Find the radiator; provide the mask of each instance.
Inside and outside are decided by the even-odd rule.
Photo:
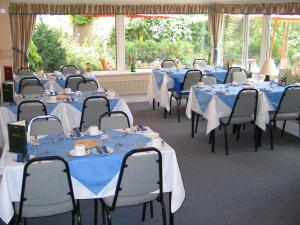
[[[115,90],[117,92],[121,95],[125,95],[142,94],[146,94],[148,86],[148,83],[149,81],[145,79],[140,79],[142,80],[120,80],[104,81],[100,81],[100,85],[102,88],[111,89]]]

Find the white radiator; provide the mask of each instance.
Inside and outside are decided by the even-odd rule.
[[[113,89],[121,95],[143,94],[146,94],[148,86],[148,80],[144,79],[140,79],[142,80],[120,80],[104,81],[100,81],[100,86],[103,88],[109,89]]]

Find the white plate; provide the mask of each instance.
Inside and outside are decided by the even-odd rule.
[[[103,134],[103,132],[99,130],[97,134],[90,134],[87,130],[86,135],[91,136],[99,136]]]
[[[96,148],[92,148],[92,153],[98,155],[107,155],[113,153],[114,151],[112,148],[108,147],[107,148],[108,153],[106,153],[102,152],[104,153],[98,152]]]
[[[90,150],[79,151],[74,149],[73,149],[68,153],[72,156],[80,157],[89,155],[91,152]]]
[[[57,101],[53,102],[51,101],[46,101],[47,104],[55,104],[59,102]]]

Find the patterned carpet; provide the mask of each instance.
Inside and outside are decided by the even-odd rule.
[[[234,134],[229,134],[229,156],[225,155],[223,130],[218,130],[216,134],[216,141],[215,154],[211,153],[208,138],[205,134],[205,121],[200,121],[199,130],[194,139],[190,138],[190,122],[184,115],[184,108],[182,108],[182,122],[178,124],[175,112],[168,119],[163,119],[163,111],[161,107],[154,112],[148,103],[134,103],[129,104],[134,116],[135,124],[140,123],[149,126],[154,130],[159,132],[164,139],[176,150],[178,160],[186,190],[186,198],[184,203],[175,215],[175,224],[180,225],[300,225],[300,140],[288,134],[281,138],[277,129],[274,133],[274,151],[270,151],[269,136],[264,132],[263,137],[263,142],[258,152],[254,152],[251,124],[246,130],[242,130],[239,142],[236,142]],[[162,224],[159,204],[154,204],[154,219],[147,215],[146,222],[141,223],[141,215],[142,207],[135,207],[118,209],[112,215],[114,225],[133,225],[137,224],[154,225]],[[60,225],[70,224],[70,214],[43,219],[30,219],[28,224],[45,225],[51,224]],[[93,225],[93,200],[81,201],[82,221],[84,225]]]

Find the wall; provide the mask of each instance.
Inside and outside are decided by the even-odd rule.
[[[1,0],[0,3],[0,8],[6,10],[6,13],[2,14],[0,14],[0,29],[1,33],[0,38],[0,79],[1,83],[3,79],[3,66],[6,65],[11,65],[11,67],[13,62],[12,59],[12,50],[11,52],[12,46],[11,35],[8,8],[8,0]]]

